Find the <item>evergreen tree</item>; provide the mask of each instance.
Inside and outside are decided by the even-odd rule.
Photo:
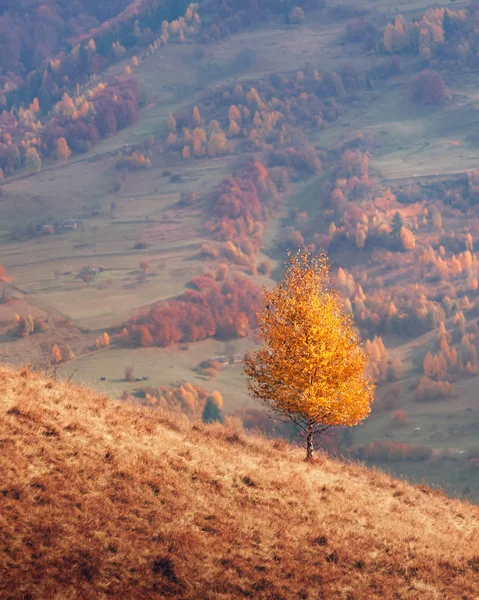
[[[394,237],[399,238],[401,230],[403,226],[403,221],[400,214],[396,210],[396,212],[393,217],[391,225],[391,233]]]
[[[444,13],[443,23],[444,37],[446,41],[447,41],[453,32],[454,28],[454,24],[452,19],[451,18],[447,9],[446,9]]]
[[[204,423],[223,422],[223,417],[221,411],[218,405],[210,395],[207,399],[203,412],[202,416],[202,420]]]

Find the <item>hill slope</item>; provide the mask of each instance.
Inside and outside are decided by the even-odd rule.
[[[384,475],[321,457],[311,466],[303,462],[303,453],[282,443],[241,435],[218,426],[206,426],[144,408],[115,402],[86,390],[22,371],[0,368],[0,564],[1,598],[141,598],[168,597],[195,598],[477,598],[479,593],[479,517],[477,507],[447,498],[426,488],[413,487]]]

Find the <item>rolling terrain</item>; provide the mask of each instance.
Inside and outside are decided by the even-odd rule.
[[[147,379],[151,387],[193,383],[223,394],[225,415],[256,407],[248,397],[239,364],[229,365],[205,376],[200,366],[206,359],[242,354],[259,343],[253,327],[243,335],[182,342],[163,347],[139,346],[121,335],[129,321],[159,303],[175,299],[191,287],[191,281],[227,263],[230,273],[239,272],[255,284],[271,286],[280,273],[287,248],[295,250],[300,241],[328,246],[335,273],[344,268],[354,277],[354,286],[340,291],[350,301],[365,339],[381,335],[390,358],[401,362],[401,372],[391,380],[381,379],[374,414],[345,440],[337,434],[338,454],[375,442],[425,447],[432,453],[427,461],[393,460],[372,455],[368,460],[399,474],[445,487],[448,493],[478,499],[477,455],[479,440],[478,374],[473,367],[447,374],[455,390],[448,396],[418,403],[416,393],[427,352],[439,353],[438,322],[443,321],[453,347],[464,354],[464,334],[477,347],[476,266],[438,280],[431,261],[422,273],[417,269],[429,247],[446,261],[466,250],[464,238],[470,232],[477,251],[479,229],[477,213],[452,207],[444,191],[473,187],[468,174],[479,168],[479,151],[473,133],[478,121],[476,68],[444,68],[441,72],[450,91],[451,101],[437,106],[419,106],[410,101],[411,78],[422,67],[439,68],[436,62],[424,63],[411,52],[400,53],[401,69],[383,79],[377,74],[390,57],[380,45],[367,53],[344,35],[350,18],[363,17],[380,31],[399,14],[418,19],[432,6],[431,2],[365,2],[358,5],[303,3],[306,20],[292,24],[277,15],[206,43],[199,28],[180,42],[170,25],[170,42],[156,47],[133,40],[122,56],[79,85],[80,95],[87,95],[101,81],[112,81],[129,71],[138,82],[141,95],[137,120],[96,143],[85,153],[74,152],[66,160],[57,160],[51,153],[43,158],[40,172],[19,168],[1,180],[0,223],[0,261],[6,270],[4,300],[0,305],[0,360],[17,364],[51,362],[52,346],[60,346],[64,360],[54,370],[112,396],[138,393],[138,382],[125,380],[125,368],[134,367],[135,379]],[[299,152],[309,143],[323,166],[316,172],[287,164],[289,182],[278,193],[276,210],[265,221],[260,247],[242,263],[234,256],[204,254],[204,243],[221,244],[204,225],[211,219],[211,196],[247,161],[255,161],[274,171],[284,156],[270,156],[289,147]],[[217,121],[234,149],[182,158],[183,120],[188,124],[195,106],[202,117],[196,125],[211,136]],[[404,315],[423,303],[433,327],[376,325],[383,312],[368,303],[381,294]],[[415,249],[375,246],[375,219],[389,230],[396,211],[415,235]],[[235,104],[249,106],[250,118],[241,113],[245,132],[229,134],[227,111],[237,87],[258,90],[265,109],[239,94]],[[330,202],[333,188],[345,190],[354,176],[372,187],[337,210]],[[353,84],[333,94],[314,88],[315,69],[323,82],[332,71]],[[288,101],[278,107],[288,117],[256,142],[251,130],[266,130],[264,114],[283,102],[283,92]],[[370,165],[364,173],[340,166],[347,148],[358,148]],[[26,336],[12,334],[18,320],[30,315],[47,323],[45,330]],[[24,231],[69,219],[77,221],[77,229],[27,237]],[[150,168],[135,170],[117,168],[120,158],[141,151],[150,159]],[[315,126],[302,102],[316,104],[316,95],[325,105],[323,124]],[[199,4],[198,13],[205,28],[212,22],[209,3]],[[354,242],[366,214],[369,239],[361,246]],[[148,3],[134,2],[117,20],[125,19]],[[79,277],[84,268],[102,269],[87,283]],[[399,426],[393,419],[399,409],[407,414],[407,422]],[[453,307],[442,313],[444,297],[452,296]],[[342,234],[327,240],[332,222]],[[167,119],[174,114],[179,122],[173,133]],[[103,347],[96,342],[107,331],[110,343]],[[432,222],[435,210],[443,215],[440,227]],[[462,331],[455,319],[461,311],[466,321]],[[97,24],[80,39],[97,36]],[[267,272],[257,272],[259,263],[269,261]],[[361,317],[360,301],[373,317]],[[454,10],[467,10],[466,3],[454,2]],[[251,123],[257,111],[263,124]],[[75,85],[66,88],[74,98]],[[169,131],[177,140],[168,142]]]
[[[193,598],[387,598],[428,599],[476,598],[478,593],[479,524],[477,506],[451,499],[425,486],[412,486],[357,464],[338,462],[320,453],[312,464],[305,464],[303,452],[281,440],[268,440],[217,424],[208,425],[173,414],[110,399],[95,392],[24,370],[0,367],[0,465],[2,476],[0,499],[0,555],[1,597],[6,599],[63,597],[74,598],[170,597]]]

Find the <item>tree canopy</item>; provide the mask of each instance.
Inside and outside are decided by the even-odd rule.
[[[265,345],[260,350],[246,355],[244,371],[248,379],[248,388],[253,397],[263,402],[270,411],[280,419],[292,421],[304,431],[307,437],[307,458],[311,460],[313,453],[313,438],[333,426],[350,426],[358,424],[369,414],[374,392],[374,381],[364,373],[368,362],[367,355],[353,326],[352,317],[343,311],[339,295],[331,286],[328,261],[325,255],[314,257],[308,250],[303,250],[289,257],[289,263],[283,278],[272,291],[264,290],[264,309],[258,320]]]

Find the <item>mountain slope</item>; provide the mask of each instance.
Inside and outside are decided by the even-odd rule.
[[[0,367],[0,599],[89,598],[328,598],[477,598],[479,591],[479,516],[477,507],[447,498],[426,488],[413,487],[362,467],[344,464],[321,456],[313,466],[303,463],[303,453],[279,441],[271,442],[258,437],[247,437],[219,426],[207,426],[153,410],[112,401],[87,390],[29,373]]]

